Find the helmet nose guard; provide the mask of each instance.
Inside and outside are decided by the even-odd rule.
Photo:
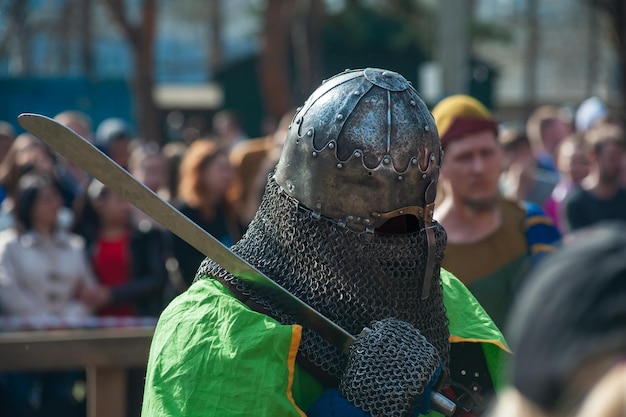
[[[442,152],[435,123],[428,109],[416,91],[404,77],[392,71],[372,68],[361,70],[349,70],[327,80],[314,92],[297,112],[289,128],[283,151],[275,172],[275,179],[284,191],[317,216],[324,216],[354,230],[372,232],[392,217],[411,213],[427,224],[431,224]]]

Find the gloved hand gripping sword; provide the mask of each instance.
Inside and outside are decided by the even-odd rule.
[[[67,127],[43,115],[24,113],[17,118],[21,126],[47,144],[54,150],[105,184],[121,196],[195,248],[215,261],[232,274],[249,285],[271,295],[305,325],[315,331],[347,354],[357,339],[358,341],[354,348],[359,349],[359,345],[377,337],[385,324],[397,329],[408,324],[397,321],[393,322],[382,320],[373,325],[371,330],[364,332],[358,339],[340,327],[296,297],[234,253],[160,197],[86,140]],[[428,408],[448,416],[453,416],[456,405],[442,394],[433,391],[428,399],[417,405],[424,414]],[[358,403],[360,398],[351,385],[351,378],[355,377],[359,378],[358,370],[362,365],[357,354],[351,354],[346,376],[342,381],[344,394]],[[419,380],[419,390],[411,394],[415,399],[428,392],[427,382]],[[434,369],[425,374],[431,379]],[[236,292],[235,288],[228,286],[231,291]],[[428,346],[433,347],[424,339]],[[422,335],[412,335],[418,338]],[[416,376],[416,382],[421,376]],[[425,403],[431,407],[424,407]]]

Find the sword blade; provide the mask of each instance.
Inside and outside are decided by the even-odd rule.
[[[196,249],[219,264],[227,271],[247,284],[265,294],[269,294],[306,326],[314,330],[344,352],[348,352],[349,347],[355,340],[354,336],[299,299],[254,267],[231,251],[215,238],[184,215],[177,209],[148,188],[96,147],[69,128],[46,116],[30,113],[25,113],[18,116],[18,122],[25,129],[48,145],[54,150],[100,181]]]

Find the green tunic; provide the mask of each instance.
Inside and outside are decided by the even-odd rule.
[[[187,291],[176,298],[162,314],[154,334],[147,370],[142,417],[169,417],[300,416],[327,389],[295,362],[302,330],[300,325],[283,325],[268,316],[254,312],[235,298],[216,280],[205,279],[196,281]],[[451,341],[483,341],[489,369],[499,374],[503,349],[507,349],[501,334],[464,286],[450,274],[442,270],[442,280],[444,287],[444,300],[450,317]]]

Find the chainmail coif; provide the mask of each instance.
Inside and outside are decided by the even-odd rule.
[[[357,335],[374,321],[390,317],[405,321],[416,327],[437,350],[443,361],[446,374],[449,360],[449,333],[439,272],[446,241],[445,231],[438,223],[434,223],[437,245],[436,266],[434,270],[430,295],[427,299],[421,299],[427,249],[426,234],[424,230],[410,234],[398,235],[382,235],[362,232],[358,233],[324,217],[318,218],[292,198],[286,195],[270,175],[261,206],[243,238],[230,249],[297,297],[352,334]],[[332,378],[340,379],[347,363],[347,356],[313,331],[304,327],[298,356],[306,363],[312,364]],[[196,279],[205,279],[215,275],[235,285],[238,289],[264,308],[282,324],[299,323],[273,301],[254,291],[207,257],[198,270]]]

